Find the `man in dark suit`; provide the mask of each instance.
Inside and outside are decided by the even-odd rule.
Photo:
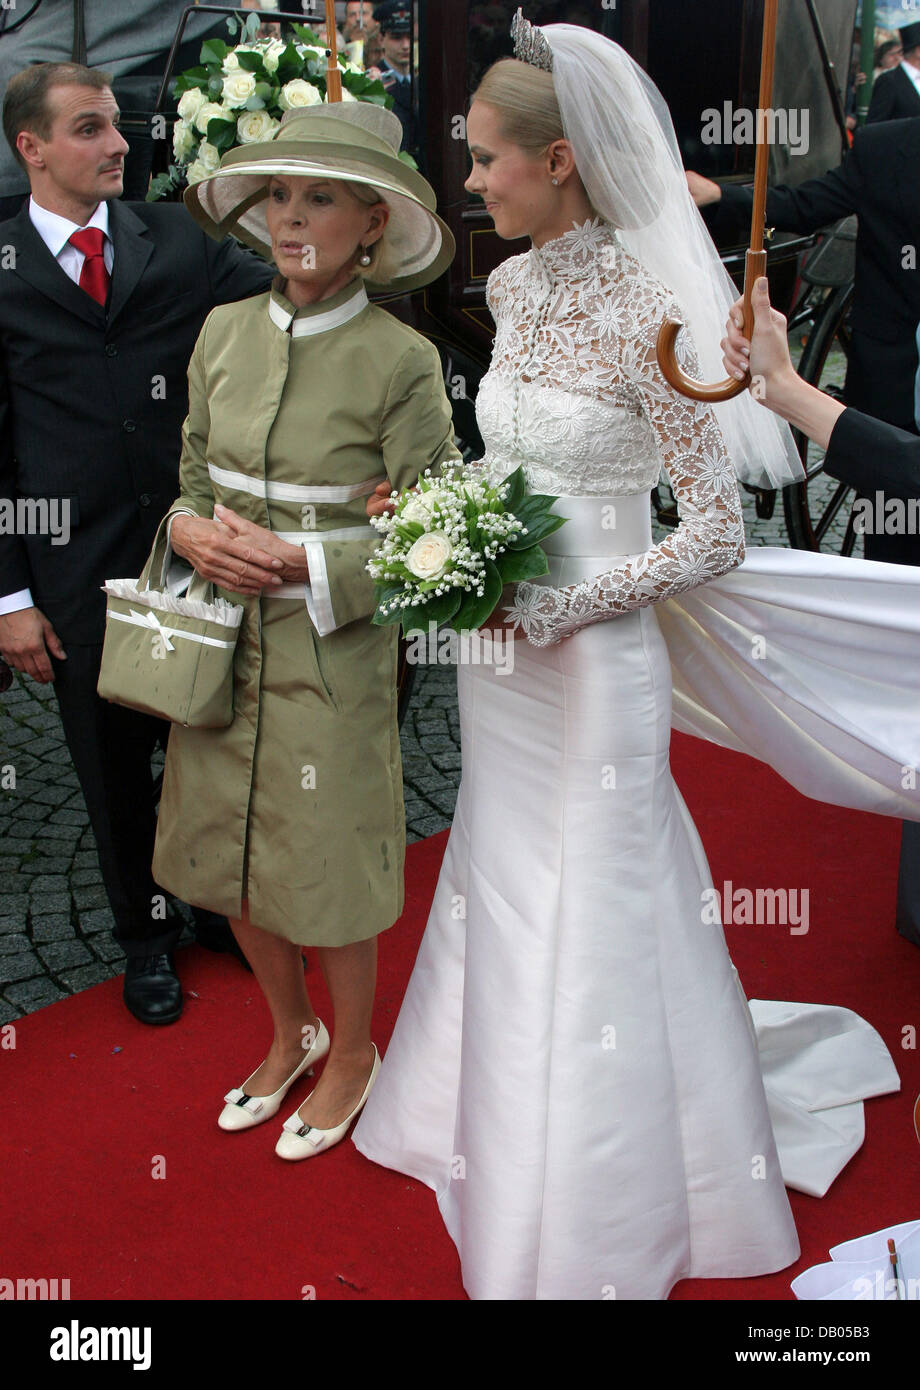
[[[402,149],[413,153],[416,144],[415,119],[411,73],[412,51],[412,20],[410,8],[399,0],[385,0],[374,9],[373,18],[379,27],[384,47],[384,58],[379,64],[383,84],[394,101],[394,111],[403,126]]]
[[[920,115],[920,23],[913,23],[899,30],[903,50],[901,63],[881,74],[875,82],[867,118],[867,124]]]
[[[872,487],[882,489],[885,495],[913,505],[900,509],[909,526],[920,497],[920,438],[844,405],[798,378],[789,355],[786,317],[771,308],[766,278],[757,282],[751,299],[756,319],[751,343],[742,336],[741,300],[734,305],[723,343],[727,371],[741,377],[747,367],[759,387],[756,398],[825,449],[824,469],[828,474],[866,494]],[[920,822],[903,822],[895,925],[901,935],[920,947]],[[917,425],[920,429],[920,373],[916,383]]]
[[[213,306],[262,292],[271,281],[270,268],[229,241],[218,244],[200,232],[180,205],[119,202],[126,143],[117,130],[118,109],[106,74],[68,63],[31,66],[10,81],[3,107],[4,133],[31,181],[31,197],[14,218],[0,225],[5,270],[0,276],[0,496],[22,505],[22,526],[0,538],[0,654],[10,665],[42,682],[53,680],[69,748],[83,789],[120,942],[126,953],[125,1002],[135,1016],[148,1023],[169,1023],[181,1013],[181,992],[170,957],[182,924],[150,875],[155,822],[150,756],[169,731],[166,723],[101,700],[96,693],[105,621],[104,579],[139,575],[161,518],[177,493],[181,425],[187,412],[187,364],[204,319]]]
[[[845,388],[846,403],[865,413],[915,433],[915,384],[918,367],[917,325],[920,320],[920,116],[907,120],[889,121],[857,131],[852,150],[841,166],[794,188],[782,187],[767,189],[766,222],[782,230],[810,233],[855,212],[859,217],[851,346]],[[721,201],[727,210],[749,221],[752,203],[751,189],[729,185],[722,187],[693,173],[687,175],[692,194],[700,206]],[[866,558],[898,563],[920,563],[920,536],[865,536]]]

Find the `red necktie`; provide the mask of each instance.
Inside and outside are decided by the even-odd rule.
[[[105,236],[101,228],[85,228],[73,233],[69,239],[70,244],[83,253],[85,257],[78,285],[104,308],[106,302],[110,278],[104,262],[103,249]]]

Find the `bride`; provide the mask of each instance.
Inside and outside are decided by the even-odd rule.
[[[663,1299],[683,1277],[753,1276],[787,1267],[800,1251],[783,1179],[820,1194],[862,1140],[860,1097],[898,1088],[897,1072],[875,1032],[850,1012],[807,1005],[762,1005],[757,1026],[782,1042],[784,1024],[848,1033],[847,1076],[825,1076],[817,1103],[860,1116],[827,1128],[829,1154],[815,1158],[814,1094],[802,1104],[765,1092],[756,1030],[719,925],[703,910],[713,885],[699,838],[668,768],[671,724],[763,758],[812,795],[920,820],[920,808],[895,779],[919,739],[910,686],[920,673],[904,656],[920,586],[894,567],[777,552],[744,566],[743,521],[735,473],[775,487],[802,475],[787,432],[745,395],[716,412],[673,393],[655,363],[656,330],[665,317],[681,317],[704,353],[702,368],[688,345],[687,369],[721,377],[719,342],[734,294],[687,194],[667,111],[656,89],[617,45],[573,25],[534,30],[517,18],[517,54],[488,71],[469,109],[470,191],[482,196],[502,238],[530,236],[533,249],[504,263],[490,276],[487,299],[497,327],[492,363],[476,399],[488,473],[497,480],[523,464],[531,490],[556,494],[567,523],[544,543],[551,556],[548,580],[508,590],[506,620],[516,633],[513,674],[471,664],[459,667],[463,775],[451,834],[424,939],[377,1083],[353,1136],[363,1155],[431,1185],[461,1258],[464,1286],[473,1299]],[[893,674],[882,734],[873,727],[872,695],[845,649],[859,625],[850,596],[872,629],[873,676]],[[681,525],[653,546],[649,497],[663,463],[679,503]],[[874,631],[875,583],[896,619]],[[810,642],[825,687],[808,694]],[[751,659],[754,634],[766,634],[766,660]],[[789,1138],[789,1174],[776,1144]]]

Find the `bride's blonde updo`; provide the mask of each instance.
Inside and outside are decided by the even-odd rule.
[[[487,70],[471,99],[493,107],[499,114],[503,137],[536,158],[556,141],[566,139],[562,118],[551,73],[514,58],[506,58],[498,61]]]

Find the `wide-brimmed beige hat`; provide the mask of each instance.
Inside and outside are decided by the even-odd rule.
[[[364,101],[320,105],[287,113],[271,141],[235,147],[224,155],[217,170],[185,191],[184,200],[190,212],[208,233],[218,239],[230,233],[271,260],[272,250],[265,217],[269,177],[276,174],[304,177],[315,175],[367,185],[376,190],[391,210],[385,234],[390,278],[383,284],[367,279],[369,289],[405,291],[430,283],[446,270],[455,253],[455,238],[435,212],[435,193],[422,175],[397,157],[403,130],[397,117],[383,107]]]

